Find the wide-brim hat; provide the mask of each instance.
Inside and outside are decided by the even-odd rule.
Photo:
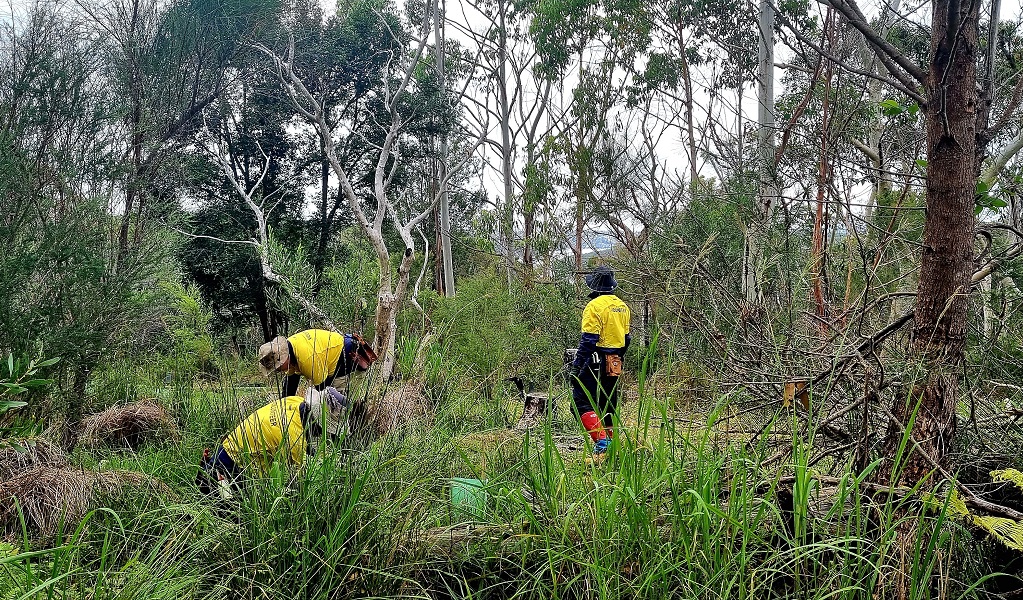
[[[348,399],[339,391],[332,387],[328,387],[321,391],[311,388],[306,391],[305,400],[309,409],[309,414],[320,426],[324,432],[335,437],[348,432],[348,427],[346,411],[349,405]]]
[[[596,292],[613,292],[618,286],[613,270],[605,266],[600,266],[595,269],[585,277],[585,283],[590,289]]]
[[[278,371],[282,366],[288,362],[290,353],[288,339],[283,336],[278,336],[270,341],[260,346],[257,357],[259,370],[264,376],[268,376],[273,372]]]

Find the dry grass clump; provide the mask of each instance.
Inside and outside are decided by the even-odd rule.
[[[101,505],[101,500],[115,498],[128,492],[167,495],[171,494],[170,489],[162,482],[142,473],[120,470],[100,472],[69,466],[55,467],[37,466],[19,473],[9,480],[0,483],[0,531],[9,536],[17,536],[21,529],[19,506],[23,513],[28,526],[45,536],[53,535],[62,522],[66,529],[73,529],[92,510]]]
[[[365,421],[371,431],[376,435],[382,436],[392,431],[400,429],[409,424],[420,422],[430,413],[430,402],[423,392],[422,385],[411,381],[401,383],[388,389],[381,397],[370,402],[366,410]]]
[[[150,399],[125,405],[111,407],[99,413],[87,417],[82,421],[80,442],[89,447],[110,446],[128,447],[133,450],[150,441],[179,440],[179,431],[168,411]]]
[[[61,467],[68,465],[67,458],[60,446],[46,438],[38,437],[11,439],[0,443],[0,481],[5,481],[26,470],[36,466]]]

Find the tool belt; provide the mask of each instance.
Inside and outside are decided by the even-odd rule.
[[[347,350],[347,344],[338,361],[333,378],[336,378],[347,375],[354,371],[366,371],[377,360],[377,356],[369,343],[358,334],[352,333],[347,335],[351,338],[353,347],[351,350]]]
[[[604,376],[611,377],[618,377],[622,375],[624,364],[624,360],[621,355],[605,351],[599,349],[593,355],[590,362],[591,366],[595,370],[599,370]]]
[[[377,356],[369,343],[358,334],[352,332],[351,337],[356,343],[356,349],[349,355],[354,365],[356,370],[363,371],[368,370],[371,365],[377,360]]]
[[[623,368],[623,357],[617,354],[605,354],[603,358],[604,375],[611,377],[618,377],[622,374]]]

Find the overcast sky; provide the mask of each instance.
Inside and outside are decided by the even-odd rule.
[[[678,129],[668,129],[658,143],[658,152],[667,168],[682,171],[688,171],[686,146],[682,131]],[[482,183],[492,198],[501,195],[501,175],[497,167],[499,161],[493,148],[486,148],[488,163],[494,167],[487,170]],[[468,26],[475,31],[484,31],[487,25],[483,19],[475,20],[472,16],[473,10],[461,0],[446,0],[449,18],[461,20],[468,14]],[[708,102],[706,90],[711,74],[701,72],[697,67],[694,74],[694,96],[697,106],[706,106]],[[756,89],[752,86],[747,89],[742,102],[744,120],[755,121],[757,109]],[[11,18],[22,16],[31,4],[31,0],[6,0],[7,9],[0,20],[10,22]],[[1001,18],[1005,21],[1019,21],[1022,0],[1001,0]],[[929,7],[925,4],[902,0],[901,4],[904,14],[908,7],[923,7],[910,14],[908,18],[925,22],[929,19]],[[882,0],[861,0],[860,5],[868,17],[877,15]],[[786,50],[780,42],[776,47],[775,63],[783,63],[786,59]],[[776,85],[775,98],[783,94],[781,69],[776,69],[775,76]],[[333,14],[336,6],[335,0],[319,0],[327,14]],[[448,37],[462,41],[463,45],[470,46],[454,27],[448,27]],[[569,94],[575,82],[571,76],[563,82],[564,94]],[[707,164],[700,164],[701,174],[708,176],[715,175]],[[825,7],[811,2],[811,9],[820,16]],[[74,9],[74,0],[58,0],[58,4]],[[491,139],[499,139],[499,132],[491,121]],[[734,92],[729,99],[725,96],[724,101],[735,105]],[[989,3],[985,2],[983,10],[987,9]],[[756,48],[751,48],[750,52],[756,52]]]

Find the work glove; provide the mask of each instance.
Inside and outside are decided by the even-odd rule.
[[[329,398],[330,407],[333,413],[339,406],[342,409],[347,409],[350,404],[349,399],[341,392],[332,386],[328,386],[325,390]]]
[[[563,370],[564,377],[567,383],[573,383],[581,374],[582,368],[578,366],[573,363],[569,363]]]

